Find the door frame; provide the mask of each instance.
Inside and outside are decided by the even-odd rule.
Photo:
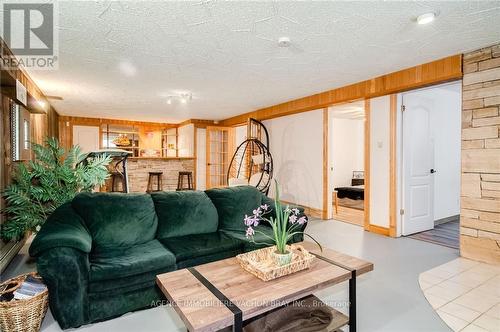
[[[454,79],[447,82],[435,84],[428,86],[414,89],[403,92],[397,93],[397,112],[396,129],[397,145],[396,149],[398,154],[397,158],[396,173],[396,177],[400,180],[396,184],[396,198],[397,202],[396,209],[396,220],[397,232],[396,236],[402,236],[403,222],[403,216],[401,212],[403,208],[404,196],[404,185],[403,162],[403,120],[402,116],[403,94],[418,91],[423,91],[457,83],[462,81],[461,77],[460,79]]]
[[[214,188],[217,186],[211,186],[210,167],[210,157],[211,153],[210,144],[211,143],[210,138],[210,132],[216,130],[228,130],[227,154],[228,162],[228,167],[231,160],[232,156],[234,152],[234,127],[230,126],[208,126],[204,129],[206,129],[206,161],[205,159],[206,167],[206,189]]]
[[[322,219],[333,219],[333,206],[331,182],[332,173],[330,169],[332,167],[332,162],[329,143],[330,139],[331,119],[329,115],[330,107],[334,107],[336,105],[332,105],[329,107],[323,108],[323,204]],[[370,99],[364,99],[364,106],[365,116],[364,129],[365,133],[364,138],[364,183],[365,188],[364,207],[364,219],[362,227],[367,231],[378,232],[369,224],[370,216],[370,194],[370,139]]]
[[[389,227],[387,228],[370,224],[371,213],[370,212],[370,176],[371,134],[371,110],[370,99],[364,99],[365,119],[364,127],[365,131],[364,140],[364,177],[365,187],[364,210],[364,219],[363,228],[367,231],[383,235],[394,237],[398,236],[399,231],[397,213],[399,203],[397,198],[398,188],[397,183],[398,173],[397,160],[398,134],[398,94],[389,94],[390,102],[389,119],[390,123],[389,127],[390,131],[389,147],[390,159],[388,173],[389,171],[389,195],[388,199],[389,219]],[[323,187],[323,214],[330,219],[333,217],[333,212],[330,185],[331,171],[330,173],[331,158],[328,145],[328,137],[330,125],[328,114],[328,108],[324,108],[323,125],[324,138],[323,145],[323,172],[324,176]]]

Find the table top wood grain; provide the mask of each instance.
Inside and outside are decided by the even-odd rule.
[[[241,268],[236,258],[230,258],[194,267],[197,271],[218,289],[243,312],[243,321],[309,295],[316,291],[350,279],[351,271],[317,258],[311,268],[269,281],[264,282]],[[186,268],[175,271],[158,275],[156,282],[190,331],[216,331],[233,324],[235,315],[220,301],[193,275]],[[303,246],[312,253],[319,255],[356,271],[356,276],[373,270],[373,264],[369,262],[325,248],[321,252],[315,243],[301,242]]]

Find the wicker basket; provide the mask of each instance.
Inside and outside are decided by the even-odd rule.
[[[41,323],[45,315],[48,308],[48,290],[46,290],[29,299],[23,300],[15,300],[0,302],[0,331],[5,332],[34,332],[40,330]],[[13,292],[23,283],[27,276],[32,276],[36,278],[40,278],[37,274],[33,272],[10,279],[1,284],[0,285],[0,295]]]
[[[288,247],[292,252],[292,259],[289,264],[282,266],[277,266],[271,254],[277,249],[274,247],[269,247],[242,254],[236,256],[242,268],[264,281],[268,281],[309,268],[315,257],[300,245],[292,245]]]

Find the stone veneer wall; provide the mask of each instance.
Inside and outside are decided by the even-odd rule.
[[[460,235],[460,251],[462,256],[482,261],[494,263],[500,263],[500,140],[499,136],[500,122],[500,44],[492,46],[469,53],[463,55],[463,69],[464,73],[463,82],[462,129],[462,181]]]
[[[158,171],[163,172],[162,178],[163,182],[163,190],[167,191],[172,190],[176,190],[179,171],[189,171],[193,172],[193,178],[194,176],[194,167],[195,159],[150,159],[144,158],[146,159],[129,159],[127,167],[130,191],[133,192],[146,192],[148,180],[149,172],[154,172]],[[156,182],[152,182],[155,189],[156,187]],[[109,189],[110,187],[110,183],[108,183]],[[187,186],[187,182],[183,185]]]

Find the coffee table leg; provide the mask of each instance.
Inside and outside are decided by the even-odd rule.
[[[243,330],[242,313],[240,310],[239,312],[235,313],[234,319],[233,332],[242,332]]]
[[[349,332],[356,332],[356,271],[355,269],[352,273],[351,279],[349,279],[349,300],[350,304],[349,311]]]

